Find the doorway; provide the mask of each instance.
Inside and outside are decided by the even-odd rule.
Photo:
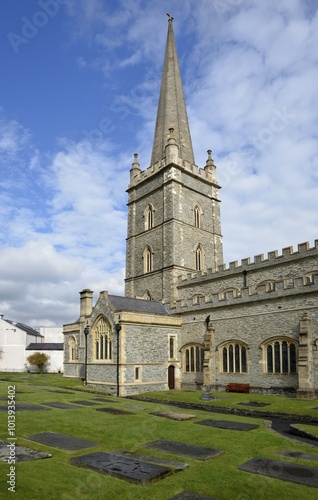
[[[172,365],[171,364],[168,368],[168,388],[170,389],[174,389],[175,387],[175,367]]]

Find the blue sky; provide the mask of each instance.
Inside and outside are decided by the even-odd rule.
[[[0,84],[0,315],[32,326],[57,325],[73,321],[78,315],[78,292],[84,288],[118,294],[124,294],[126,219],[126,192],[133,155],[137,151],[142,170],[149,166],[167,30],[167,11],[172,12],[196,162],[204,167],[208,149],[212,148],[221,190],[225,263],[249,257],[306,241],[312,246],[318,237],[318,129],[317,83],[318,79],[318,4],[313,0],[203,0],[199,2],[191,0],[12,0],[0,5],[0,58],[2,70]]]

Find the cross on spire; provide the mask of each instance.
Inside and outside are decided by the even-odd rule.
[[[168,11],[167,15],[169,18],[168,22],[172,22],[174,18],[173,17],[170,11],[169,13]]]

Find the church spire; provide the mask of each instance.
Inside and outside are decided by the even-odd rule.
[[[159,100],[151,161],[151,165],[153,165],[165,156],[165,148],[169,134],[169,129],[173,128],[176,141],[179,147],[179,157],[193,164],[195,163],[189,126],[186,108],[176,47],[173,29],[173,19],[172,14],[168,13],[169,18],[168,23],[168,30],[166,48]]]

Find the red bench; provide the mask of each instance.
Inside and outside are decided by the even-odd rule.
[[[236,383],[231,383],[226,386],[226,391],[229,392],[230,392],[249,393],[250,387],[250,385],[248,384]]]

